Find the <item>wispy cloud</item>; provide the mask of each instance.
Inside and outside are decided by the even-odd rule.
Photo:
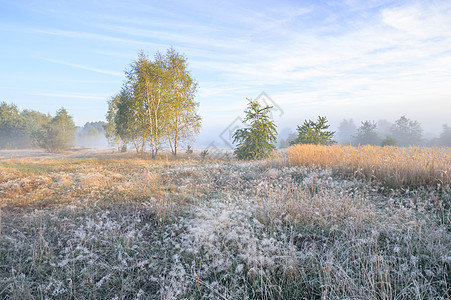
[[[224,73],[228,79],[237,82],[243,81],[260,85],[299,86],[302,90],[302,86],[314,84],[328,90],[334,88],[335,82],[347,81],[346,87],[365,85],[375,93],[379,88],[378,83],[383,84],[383,79],[389,79],[395,83],[399,80],[401,86],[424,84],[430,78],[451,79],[451,72],[447,66],[438,64],[442,60],[447,60],[451,55],[449,48],[451,40],[451,31],[433,30],[433,28],[451,28],[451,16],[449,12],[449,5],[443,4],[444,7],[420,8],[409,6],[383,9],[380,13],[373,13],[365,25],[343,31],[336,35],[324,35],[310,28],[300,33],[293,30],[286,41],[282,41],[277,45],[261,46],[257,43],[247,45],[253,52],[243,53],[244,63],[240,61],[234,63],[214,62],[207,65]],[[441,89],[437,92],[449,93],[451,88],[440,79]],[[284,25],[279,31],[287,31]],[[428,22],[437,26],[427,26]],[[426,70],[434,71],[427,74]]]
[[[31,31],[41,34],[54,35],[71,39],[81,39],[100,40],[109,42],[113,42],[119,44],[129,44],[141,46],[154,47],[161,47],[161,44],[144,41],[140,40],[128,39],[121,38],[103,34],[99,34],[87,32],[56,29],[50,28],[41,28],[39,29],[32,29]]]
[[[52,92],[47,91],[43,92],[36,92],[32,93],[32,95],[39,96],[51,97],[56,98],[63,98],[78,99],[95,100],[99,100],[106,101],[109,97],[108,95],[100,93],[83,93],[75,92],[71,93],[63,92]]]
[[[64,61],[47,58],[41,57],[39,57],[39,59],[50,62],[58,64],[72,67],[89,71],[104,74],[120,77],[124,77],[124,73],[107,70],[102,69],[89,66],[82,65]]]

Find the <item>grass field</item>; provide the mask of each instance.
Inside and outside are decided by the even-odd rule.
[[[0,158],[0,299],[449,299],[451,294],[451,199],[449,150],[382,148],[361,148],[357,150],[339,146],[320,148],[293,148],[271,160],[252,162],[218,159],[201,159],[194,155],[173,159],[164,155],[155,160],[133,155],[100,153],[75,156]]]
[[[367,145],[358,147],[337,145],[328,146],[314,145],[296,145],[288,149],[288,155],[291,162],[297,164],[307,166],[330,167],[336,174],[350,174],[361,177],[368,180],[378,180],[391,187],[413,187],[443,185],[449,185],[451,182],[451,148],[404,147],[385,146],[385,147]]]

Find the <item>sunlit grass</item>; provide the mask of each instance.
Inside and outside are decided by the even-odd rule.
[[[369,180],[379,180],[392,187],[420,186],[435,185],[439,184],[444,185],[451,183],[451,148],[401,147],[385,146],[387,147],[373,146],[362,146],[358,147],[337,145],[326,146],[318,145],[296,145],[288,148],[288,156],[291,163],[306,166],[331,167],[336,173],[343,174],[349,174]]]

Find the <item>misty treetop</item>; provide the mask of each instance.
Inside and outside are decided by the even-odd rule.
[[[97,121],[95,122],[86,122],[84,126],[82,127],[77,127],[77,134],[81,137],[99,136],[103,136],[105,135],[105,131],[104,127],[107,124],[103,121]]]
[[[419,122],[415,120],[411,120],[402,115],[393,125],[392,125],[390,129],[394,139],[396,140],[396,144],[399,146],[417,145],[422,142],[422,134],[423,130]]]
[[[117,144],[119,149],[121,143],[132,144],[138,152],[143,152],[147,144],[150,146],[153,158],[157,155],[162,145],[167,144],[175,156],[182,142],[186,142],[193,138],[200,131],[201,119],[197,112],[198,104],[194,99],[198,84],[187,69],[187,59],[171,47],[164,55],[158,52],[152,60],[141,51],[138,55],[138,59],[131,64],[129,69],[126,73],[126,80],[120,92],[108,102],[107,123],[105,127],[106,134],[109,140]]]
[[[361,126],[357,129],[357,133],[354,137],[354,144],[359,145],[378,145],[381,143],[381,139],[376,129],[377,128],[377,124],[373,121],[365,121],[361,123]]]
[[[436,144],[440,145],[441,146],[446,146],[451,147],[451,127],[450,127],[446,124],[443,125],[443,130],[436,142]]]
[[[82,147],[104,147],[108,145],[107,143],[105,130],[106,122],[102,121],[98,121],[96,122],[86,122],[83,127],[77,127],[76,134],[76,145]]]
[[[351,144],[352,142],[353,136],[355,135],[357,128],[352,119],[346,120],[348,119],[345,119],[339,124],[338,129],[336,134],[337,138],[337,141],[342,144]]]

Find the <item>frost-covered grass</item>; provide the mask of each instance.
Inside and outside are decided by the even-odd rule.
[[[410,189],[388,189],[381,184],[347,176],[336,176],[332,170],[295,166],[282,159],[259,162],[247,162],[208,160],[165,160],[155,161],[139,158],[112,158],[99,159],[65,159],[61,166],[55,161],[6,162],[1,166],[0,200],[1,206],[0,231],[0,298],[10,299],[124,299],[432,299],[447,299],[451,294],[451,227],[449,207],[451,188],[447,186]]]

